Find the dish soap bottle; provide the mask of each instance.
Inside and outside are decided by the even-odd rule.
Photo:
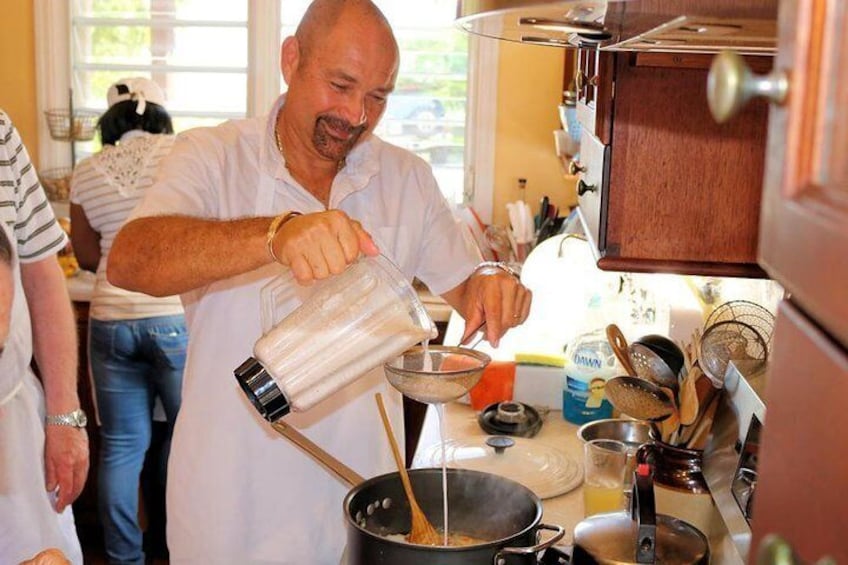
[[[603,302],[600,296],[596,294],[590,299],[583,329],[566,347],[563,384],[563,417],[570,422],[579,425],[592,421],[612,417],[613,407],[605,395],[605,384],[608,379],[621,373],[614,354],[606,335]]]

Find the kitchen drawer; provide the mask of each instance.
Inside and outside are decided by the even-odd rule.
[[[602,144],[600,140],[584,128],[581,132],[580,159],[579,165],[583,170],[579,176],[577,187],[578,195],[578,213],[585,232],[590,241],[593,250],[602,255],[606,247],[607,220],[608,216],[606,208],[608,201],[608,183],[609,147]]]
[[[600,51],[593,47],[578,49],[577,62],[577,69],[574,79],[577,95],[577,117],[582,130],[587,130],[605,144],[609,144],[611,121],[611,110],[613,90],[613,54]]]

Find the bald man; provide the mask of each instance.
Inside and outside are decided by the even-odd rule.
[[[477,252],[467,243],[426,162],[411,153],[378,139],[373,133],[395,86],[399,61],[398,45],[384,16],[371,2],[362,0],[314,0],[293,36],[285,39],[281,48],[281,71],[288,88],[264,118],[233,121],[180,135],[170,155],[162,162],[159,178],[116,238],[110,255],[108,275],[112,284],[154,295],[182,294],[190,335],[181,411],[174,434],[168,480],[168,542],[173,563],[245,563],[338,564],[344,545],[343,497],[351,486],[338,481],[293,445],[276,435],[239,390],[231,372],[251,354],[254,342],[261,336],[260,289],[286,268],[302,286],[341,272],[360,256],[383,253],[411,280],[416,276],[464,316],[469,335],[485,322],[487,339],[496,346],[503,333],[526,319],[532,296],[505,267],[481,263]],[[367,478],[395,469],[374,399],[374,391],[383,392],[398,434],[402,436],[401,398],[387,383],[378,367],[308,411],[288,414],[285,421]]]

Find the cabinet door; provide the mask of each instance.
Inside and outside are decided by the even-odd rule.
[[[767,404],[759,465],[759,477],[753,499],[753,544],[748,560],[754,564],[760,542],[766,534],[777,534],[788,542],[804,563],[813,563],[828,555],[838,563],[848,563],[848,543],[846,539],[848,500],[848,454],[844,434],[848,427],[848,410],[844,407],[848,396],[848,357],[845,352],[792,305],[785,301],[780,307],[774,338],[774,351],[769,365],[765,394]]]
[[[673,272],[712,275],[763,276],[757,264],[757,245],[767,131],[768,104],[756,100],[730,122],[717,125],[708,111],[706,82],[711,56],[664,54],[617,54],[615,62],[612,134],[610,145],[606,245],[599,265],[604,269]],[[772,62],[765,56],[761,67]]]
[[[789,80],[788,97],[782,107],[773,106],[770,115],[764,202],[761,215],[760,264],[793,295],[793,300],[844,346],[848,346],[848,210],[848,59],[848,2],[823,0],[788,0],[780,4],[779,27],[779,51],[774,68],[787,73]]]

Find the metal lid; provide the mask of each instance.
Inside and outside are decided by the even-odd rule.
[[[273,423],[290,412],[289,402],[276,383],[259,362],[251,356],[234,371],[234,375],[248,398],[266,420]]]
[[[586,562],[581,560],[590,557],[600,564],[637,564],[636,552],[638,547],[637,538],[639,525],[628,512],[621,512],[595,515],[581,521],[574,530],[575,558],[574,563]],[[709,547],[705,536],[693,526],[681,520],[665,515],[656,515],[655,563],[678,564],[709,563]]]

